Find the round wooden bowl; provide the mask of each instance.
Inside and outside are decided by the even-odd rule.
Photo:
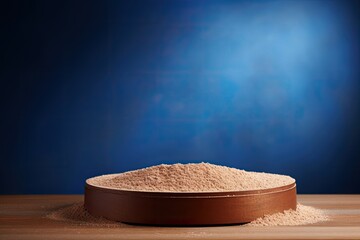
[[[269,189],[248,191],[219,192],[149,192],[120,190],[100,187],[92,185],[86,182],[85,191],[85,207],[90,214],[103,217],[107,219],[126,223],[148,225],[179,226],[225,225],[246,223],[254,220],[267,214],[271,214],[290,209],[296,209],[297,202],[296,197],[296,183],[288,185]]]

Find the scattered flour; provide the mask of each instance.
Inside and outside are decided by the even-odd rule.
[[[327,221],[328,217],[323,210],[317,209],[309,206],[305,206],[297,203],[297,209],[295,210],[290,209],[283,212],[267,215],[261,218],[259,218],[247,224],[249,226],[290,226],[303,225],[312,224],[320,222]]]
[[[283,212],[265,216],[257,219],[247,224],[239,225],[239,227],[243,227],[247,226],[251,227],[260,226],[291,226],[313,224],[319,222],[325,221],[329,220],[323,210],[318,209],[311,207],[298,204],[297,210],[287,210]],[[49,214],[47,217],[54,220],[77,224],[82,225],[113,228],[129,226],[129,225],[117,222],[112,221],[99,217],[95,217],[89,214],[85,209],[82,203],[78,203],[73,205],[60,209]]]

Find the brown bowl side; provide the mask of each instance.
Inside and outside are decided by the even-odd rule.
[[[174,226],[221,225],[247,223],[265,215],[283,211],[289,209],[296,209],[296,183],[276,188],[262,190],[230,192],[190,193],[148,192],[125,191],[98,187],[86,183],[85,190],[85,207],[89,213],[95,216],[101,216],[110,220],[136,224]]]

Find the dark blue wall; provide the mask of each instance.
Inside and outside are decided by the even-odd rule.
[[[3,29],[1,36],[1,144],[0,193],[82,193],[85,179],[95,175],[125,171],[162,163],[208,162],[250,170],[288,174],[297,179],[299,193],[360,193],[360,141],[359,2],[352,1],[203,1],[10,1],[2,7]]]

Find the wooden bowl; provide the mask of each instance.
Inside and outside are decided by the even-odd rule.
[[[110,220],[133,224],[152,225],[175,226],[193,226],[216,225],[225,225],[246,223],[254,220],[267,214],[271,214],[290,209],[296,209],[297,202],[296,197],[296,183],[288,185],[269,189],[248,191],[220,192],[148,192],[119,190],[95,186],[86,182],[85,189],[85,207],[89,213],[95,216],[100,216]]]

